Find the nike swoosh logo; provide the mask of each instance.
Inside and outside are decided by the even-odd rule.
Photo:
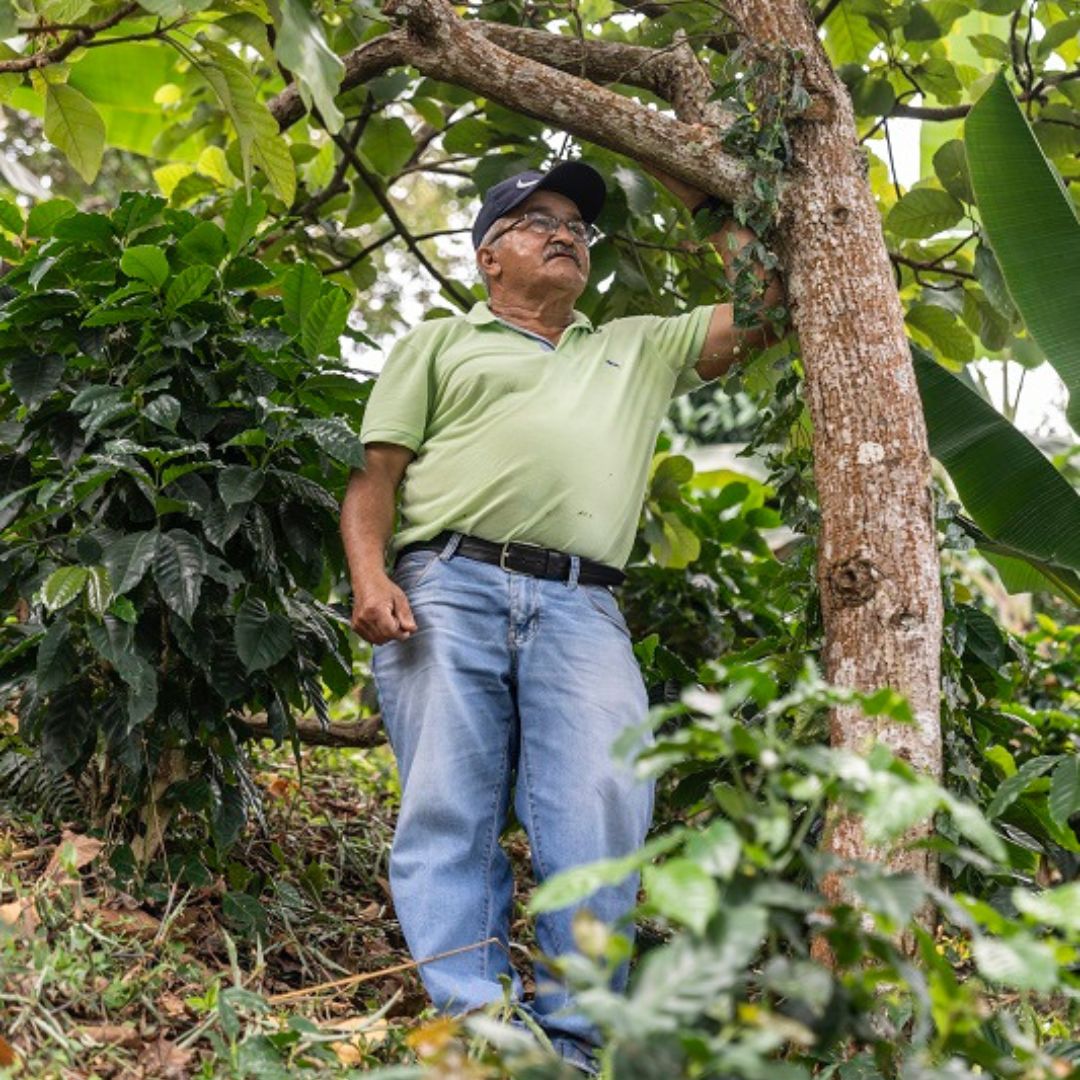
[[[539,179],[530,181],[522,181],[519,179],[516,183],[516,188],[527,188],[539,183]]]

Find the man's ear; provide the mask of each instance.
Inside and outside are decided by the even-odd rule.
[[[497,279],[501,272],[501,265],[497,255],[492,248],[484,246],[478,249],[476,255],[476,262],[478,267],[489,280]]]

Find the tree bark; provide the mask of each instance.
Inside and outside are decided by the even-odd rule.
[[[300,718],[296,720],[296,728],[300,742],[306,745],[316,745],[343,748],[368,748],[383,744],[386,740],[380,714],[375,714],[358,721],[345,723],[331,722],[325,729],[313,718]],[[265,714],[259,713],[244,717],[241,722],[254,736],[269,737],[269,724]]]
[[[813,425],[814,468],[822,521],[818,573],[825,632],[825,674],[833,685],[865,691],[887,686],[907,695],[917,722],[911,725],[866,718],[857,707],[836,708],[830,717],[831,745],[863,754],[878,740],[920,772],[939,780],[942,772],[939,716],[939,658],[943,616],[927,436],[900,304],[877,210],[866,177],[849,96],[832,69],[803,0],[732,0],[730,10],[753,55],[775,70],[778,49],[799,48],[803,83],[824,106],[790,123],[793,153],[780,206],[776,247],[786,271],[787,294],[804,364],[806,394]],[[841,858],[881,858],[867,846],[858,820],[837,815],[826,832],[825,847]],[[916,850],[894,857],[889,865],[934,878],[937,870],[931,853]],[[838,896],[842,884],[834,879],[829,888]]]

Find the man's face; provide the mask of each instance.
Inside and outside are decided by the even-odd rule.
[[[590,265],[588,245],[576,239],[564,225],[551,234],[544,235],[528,228],[524,222],[497,237],[493,244],[482,246],[477,252],[477,263],[488,275],[489,287],[509,296],[522,291],[534,293],[539,289],[563,292],[574,299],[581,295],[587,283]],[[528,211],[542,212],[565,221],[580,220],[580,212],[573,200],[553,192],[540,191],[533,194],[495,225],[498,232]]]

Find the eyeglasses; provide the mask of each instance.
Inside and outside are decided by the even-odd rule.
[[[566,220],[541,211],[528,211],[485,241],[485,245],[489,245],[510,231],[521,226],[534,233],[547,236],[555,234],[561,225],[565,225],[575,241],[588,247],[593,245],[600,236],[600,231],[596,226],[581,219]]]

